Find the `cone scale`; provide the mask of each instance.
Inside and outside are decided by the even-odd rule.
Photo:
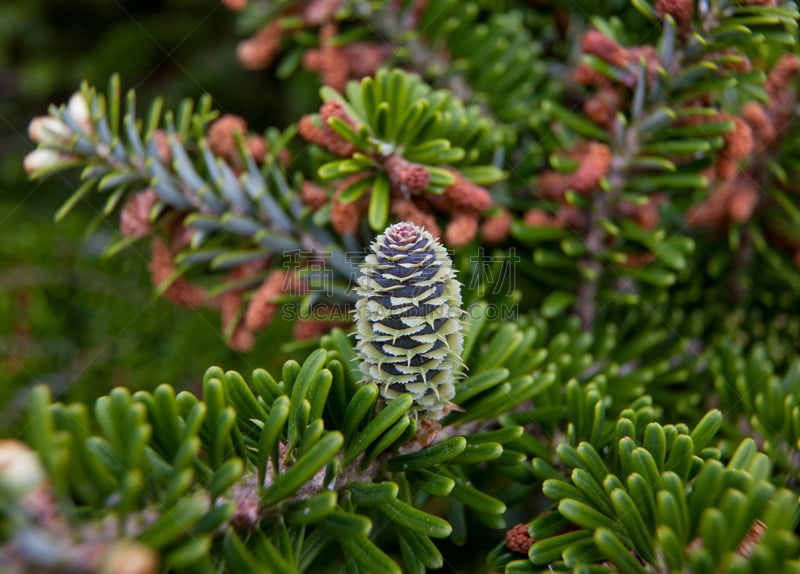
[[[420,418],[436,420],[442,417],[449,402],[455,394],[454,384],[461,368],[461,352],[463,348],[461,296],[461,285],[456,279],[451,260],[445,248],[428,232],[409,222],[402,222],[391,226],[371,244],[371,251],[362,265],[357,290],[359,298],[356,304],[357,349],[360,356],[364,383],[374,382],[379,388],[384,401],[388,402],[403,394],[410,394],[415,401],[411,411]]]

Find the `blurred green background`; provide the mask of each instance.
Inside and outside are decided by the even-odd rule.
[[[270,333],[263,333],[255,350],[245,356],[228,349],[221,338],[218,315],[179,308],[154,297],[147,269],[149,250],[146,241],[111,259],[101,259],[100,252],[111,236],[116,222],[112,217],[91,230],[98,207],[90,202],[83,202],[63,223],[55,225],[52,215],[75,187],[77,176],[30,183],[22,169],[23,156],[34,147],[26,135],[29,119],[45,113],[50,103],[64,103],[84,79],[104,90],[110,74],[120,73],[124,89],[136,88],[140,111],[158,94],[172,107],[183,98],[211,94],[218,109],[246,117],[252,130],[287,123],[270,73],[246,73],[235,60],[235,46],[238,38],[234,15],[216,0],[3,0],[0,4],[0,433],[11,433],[29,389],[40,382],[49,385],[58,398],[88,401],[121,384],[133,390],[169,383],[178,388],[193,388],[211,364],[246,372],[257,366],[272,367],[281,360],[269,343]]]

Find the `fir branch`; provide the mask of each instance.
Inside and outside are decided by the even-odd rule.
[[[275,287],[267,279],[286,268],[285,256],[295,254],[292,271],[304,272],[303,260],[325,257],[328,286],[339,293],[338,303],[348,305],[351,299],[343,295],[356,268],[345,255],[345,246],[332,234],[312,221],[283,172],[286,139],[292,135],[268,131],[269,140],[247,133],[244,121],[228,115],[216,120],[208,97],[201,100],[195,113],[193,102],[185,101],[178,114],[162,113],[159,101],[152,106],[146,127],[137,119],[133,92],[128,95],[128,113],[115,121],[107,110],[121,110],[118,78],[112,78],[107,98],[86,86],[64,107],[51,109],[51,115],[33,120],[30,134],[40,147],[29,155],[25,163],[34,178],[82,166],[82,185],[55,216],[61,220],[88,192],[110,193],[102,214],[108,216],[128,197],[120,211],[120,237],[105,249],[110,255],[146,236],[164,232],[172,245],[157,239],[153,240],[153,279],[160,292],[179,304],[221,306],[225,333],[233,346],[245,351],[253,346],[253,330],[241,322],[246,293],[262,282],[262,289]],[[192,268],[210,273],[222,285],[209,292],[181,278]],[[284,292],[290,296],[306,295],[287,279],[268,295],[273,298]],[[237,295],[218,303],[218,295],[227,292]],[[222,278],[219,272],[235,269]],[[264,315],[260,308],[249,313]],[[256,321],[262,329],[267,323]],[[166,129],[158,129],[163,120]]]
[[[633,128],[624,128],[624,139],[616,150],[612,150],[609,172],[607,176],[608,190],[603,190],[594,202],[590,211],[584,240],[588,254],[579,264],[581,279],[576,296],[576,311],[581,320],[584,330],[591,330],[595,315],[598,296],[598,287],[604,271],[603,251],[609,236],[602,222],[612,219],[613,213],[626,185],[625,173],[632,160],[639,152],[638,132]]]

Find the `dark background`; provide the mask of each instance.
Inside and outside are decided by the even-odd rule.
[[[109,260],[99,256],[117,224],[115,215],[90,231],[103,196],[82,202],[62,223],[54,224],[53,215],[75,188],[78,174],[31,183],[21,168],[24,155],[33,148],[26,131],[31,117],[45,114],[50,103],[63,104],[84,80],[104,91],[110,76],[119,72],[124,92],[135,87],[140,114],[156,96],[163,96],[167,107],[173,107],[183,98],[211,94],[218,109],[246,117],[253,130],[288,123],[289,116],[279,107],[272,74],[247,72],[235,60],[235,44],[243,35],[233,14],[215,0],[1,0],[0,5],[0,432],[10,432],[31,385],[48,384],[56,397],[88,401],[121,384],[134,391],[167,382],[178,388],[195,388],[207,366],[218,365],[247,372],[257,366],[273,367],[282,360],[264,332],[255,351],[243,356],[228,349],[222,340],[217,313],[179,308],[155,298],[147,269],[149,250],[146,240]]]

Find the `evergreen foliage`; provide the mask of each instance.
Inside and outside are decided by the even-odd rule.
[[[177,305],[217,310],[229,346],[249,351],[259,339],[297,354],[279,367],[243,375],[211,366],[196,393],[161,381],[146,390],[117,388],[89,402],[66,402],[43,386],[30,391],[20,440],[0,440],[0,568],[13,572],[115,572],[132,563],[142,572],[574,572],[799,572],[800,338],[800,236],[797,3],[766,0],[667,0],[600,3],[458,0],[299,1],[227,0],[245,34],[236,55],[246,70],[274,70],[292,122],[254,133],[243,118],[215,111],[210,96],[186,100],[171,111],[157,98],[143,111],[115,74],[104,94],[89,84],[30,123],[30,137],[39,146],[24,159],[32,179],[76,171],[81,183],[55,214],[58,222],[91,196],[104,200],[98,219],[119,217],[119,232],[104,254],[124,258],[131,247],[149,240],[151,276],[159,294]],[[265,328],[291,324],[292,334]]]

